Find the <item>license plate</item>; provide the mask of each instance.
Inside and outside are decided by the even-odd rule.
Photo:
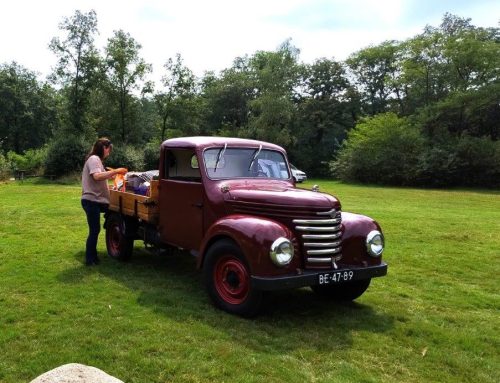
[[[353,280],[355,274],[353,270],[345,270],[341,271],[323,273],[318,275],[318,281],[319,285],[334,284],[346,282]]]

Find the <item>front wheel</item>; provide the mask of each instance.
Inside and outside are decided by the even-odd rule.
[[[316,285],[310,287],[314,292],[323,297],[337,301],[351,301],[356,299],[362,295],[366,291],[370,284],[371,279],[367,279],[363,280],[359,280],[355,281],[347,282],[343,284],[335,285]]]
[[[108,255],[112,258],[120,260],[126,260],[130,258],[132,254],[134,241],[133,236],[129,233],[131,224],[127,225],[123,216],[117,213],[111,213],[106,222],[106,244]]]
[[[255,316],[259,311],[262,301],[262,292],[252,288],[249,268],[239,247],[233,242],[229,240],[220,240],[211,246],[207,252],[203,270],[205,284],[210,297],[216,306],[230,313],[248,317]]]

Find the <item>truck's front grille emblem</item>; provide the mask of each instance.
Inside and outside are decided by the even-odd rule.
[[[330,267],[333,263],[341,258],[341,213],[340,209],[333,209],[326,212],[317,212],[316,214],[322,216],[329,216],[332,218],[304,219],[294,219],[295,229],[301,236],[305,253],[306,266],[315,267]]]

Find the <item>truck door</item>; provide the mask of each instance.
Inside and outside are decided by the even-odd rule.
[[[197,159],[194,150],[182,149],[166,150],[164,161],[164,170],[160,180],[160,235],[162,241],[189,250],[198,250],[202,241],[203,227],[203,213],[204,191]]]

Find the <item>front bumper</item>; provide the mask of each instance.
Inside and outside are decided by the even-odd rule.
[[[323,270],[319,271],[315,270],[303,270],[301,274],[288,275],[275,277],[262,277],[252,276],[251,279],[252,287],[259,290],[269,291],[276,290],[281,290],[297,288],[308,286],[318,285],[319,283],[320,275],[328,274],[331,272],[346,272],[353,271],[354,273],[353,278],[349,281],[361,280],[384,276],[387,274],[387,264],[383,262],[380,265],[364,267],[358,267],[347,265],[336,270],[327,271]],[[341,282],[337,284],[350,283],[348,282]]]

